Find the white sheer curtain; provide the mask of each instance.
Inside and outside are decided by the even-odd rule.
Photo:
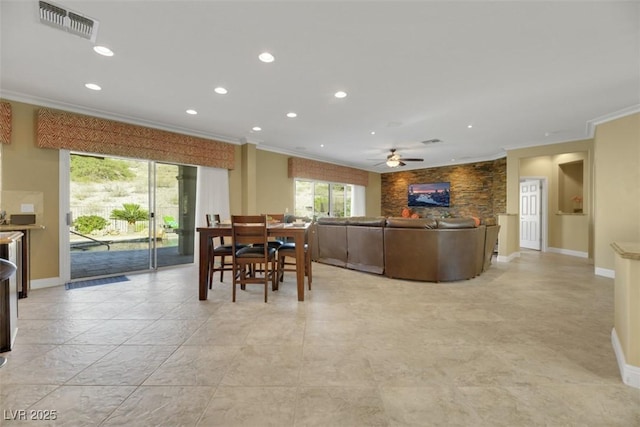
[[[198,166],[197,171],[196,213],[196,227],[201,227],[206,226],[206,220],[205,216],[207,213],[214,214],[219,214],[222,220],[230,218],[228,169],[223,169]],[[196,232],[195,247],[195,254],[199,254],[199,233]],[[197,255],[195,258],[197,263],[198,258]]]
[[[351,216],[366,216],[366,197],[365,186],[354,185],[352,186],[351,209]]]

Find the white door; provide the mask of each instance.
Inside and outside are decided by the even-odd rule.
[[[541,218],[540,214],[541,200],[540,193],[541,185],[540,180],[525,180],[520,182],[520,247],[538,250],[541,250]]]

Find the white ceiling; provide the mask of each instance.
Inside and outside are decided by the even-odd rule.
[[[503,157],[506,149],[588,138],[587,122],[640,104],[640,2],[591,1],[587,2],[377,1],[287,1],[52,1],[57,4],[100,21],[96,43],[110,47],[116,55],[108,59],[93,52],[93,42],[39,23],[37,0],[0,0],[1,28],[0,97],[18,100],[237,143],[252,142],[265,149],[376,171],[390,171],[386,166],[373,166],[395,147],[403,157],[423,157],[426,161],[408,163],[405,170]],[[258,62],[257,55],[266,49],[276,56],[274,64]],[[86,82],[98,83],[104,89],[98,93],[83,87]],[[213,93],[216,86],[225,86],[230,93],[223,96]],[[342,101],[332,95],[340,89],[349,93]],[[425,146],[421,141],[438,138],[444,142]],[[284,116],[289,110],[299,113],[294,120]],[[194,117],[184,112],[189,108],[199,111]],[[262,132],[252,132],[252,126],[261,126]]]

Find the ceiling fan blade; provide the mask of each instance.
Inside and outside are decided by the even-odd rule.
[[[421,158],[403,158],[400,160],[405,161],[417,161],[421,162],[425,160]]]
[[[404,161],[399,161],[399,166],[404,166],[407,164],[403,162]],[[404,158],[403,160],[405,160]]]
[[[373,165],[374,166],[379,166],[385,164],[386,164],[386,160],[384,161],[382,161]]]

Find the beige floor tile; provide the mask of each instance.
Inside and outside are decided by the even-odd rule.
[[[293,425],[295,412],[297,391],[295,387],[222,387],[218,388],[197,426],[206,427],[222,426],[227,427],[240,427],[271,426],[276,427]]]
[[[0,383],[5,384],[63,384],[83,370],[115,349],[115,346],[90,345],[61,345],[23,364],[13,360],[11,364],[0,369]]]
[[[46,415],[48,410],[50,415],[55,411],[55,422],[51,423],[40,421],[40,425],[89,426],[97,426],[109,415],[134,391],[136,387],[94,386],[61,386],[34,405],[30,407],[30,411]]]
[[[20,344],[61,344],[66,342],[86,331],[100,324],[99,320],[52,319],[42,320],[24,319],[20,318],[19,323]]]
[[[481,424],[481,419],[473,409],[463,401],[462,396],[454,387],[444,386],[442,387],[382,387],[380,391],[390,426],[474,426]]]
[[[102,426],[165,426],[169,427],[186,426],[195,426],[205,410],[215,390],[213,387],[180,387],[158,386],[140,386],[106,419]]]
[[[6,420],[8,410],[15,414],[21,410],[25,410],[59,387],[55,385],[40,385],[18,384],[2,384],[0,387],[0,410],[3,416],[1,419]],[[8,416],[13,419],[12,413]]]
[[[126,345],[117,348],[69,380],[66,384],[75,385],[140,385],[176,350],[177,346],[132,346]]]
[[[374,387],[376,383],[374,372],[368,357],[369,351],[365,348],[353,343],[331,343],[326,345],[306,345],[304,349],[302,368],[300,374],[300,384],[306,386],[343,386]]]
[[[296,410],[295,426],[343,426],[347,427],[358,426],[387,426],[388,422],[383,402],[377,389],[365,387],[300,387]]]
[[[196,386],[217,386],[220,382],[231,364],[239,354],[240,346],[182,346],[177,350],[145,381],[144,385],[173,385]]]
[[[298,384],[302,362],[302,346],[255,345],[255,346],[243,346],[237,356],[230,365],[220,385],[235,386],[294,386]]]
[[[116,320],[113,319],[104,321],[85,332],[84,332],[68,341],[67,344],[99,344],[120,345],[140,331],[151,325],[155,321],[151,320]]]
[[[205,319],[200,318],[198,319],[174,319],[166,320],[160,319],[140,331],[127,340],[124,345],[179,345],[183,343],[204,323]]]

